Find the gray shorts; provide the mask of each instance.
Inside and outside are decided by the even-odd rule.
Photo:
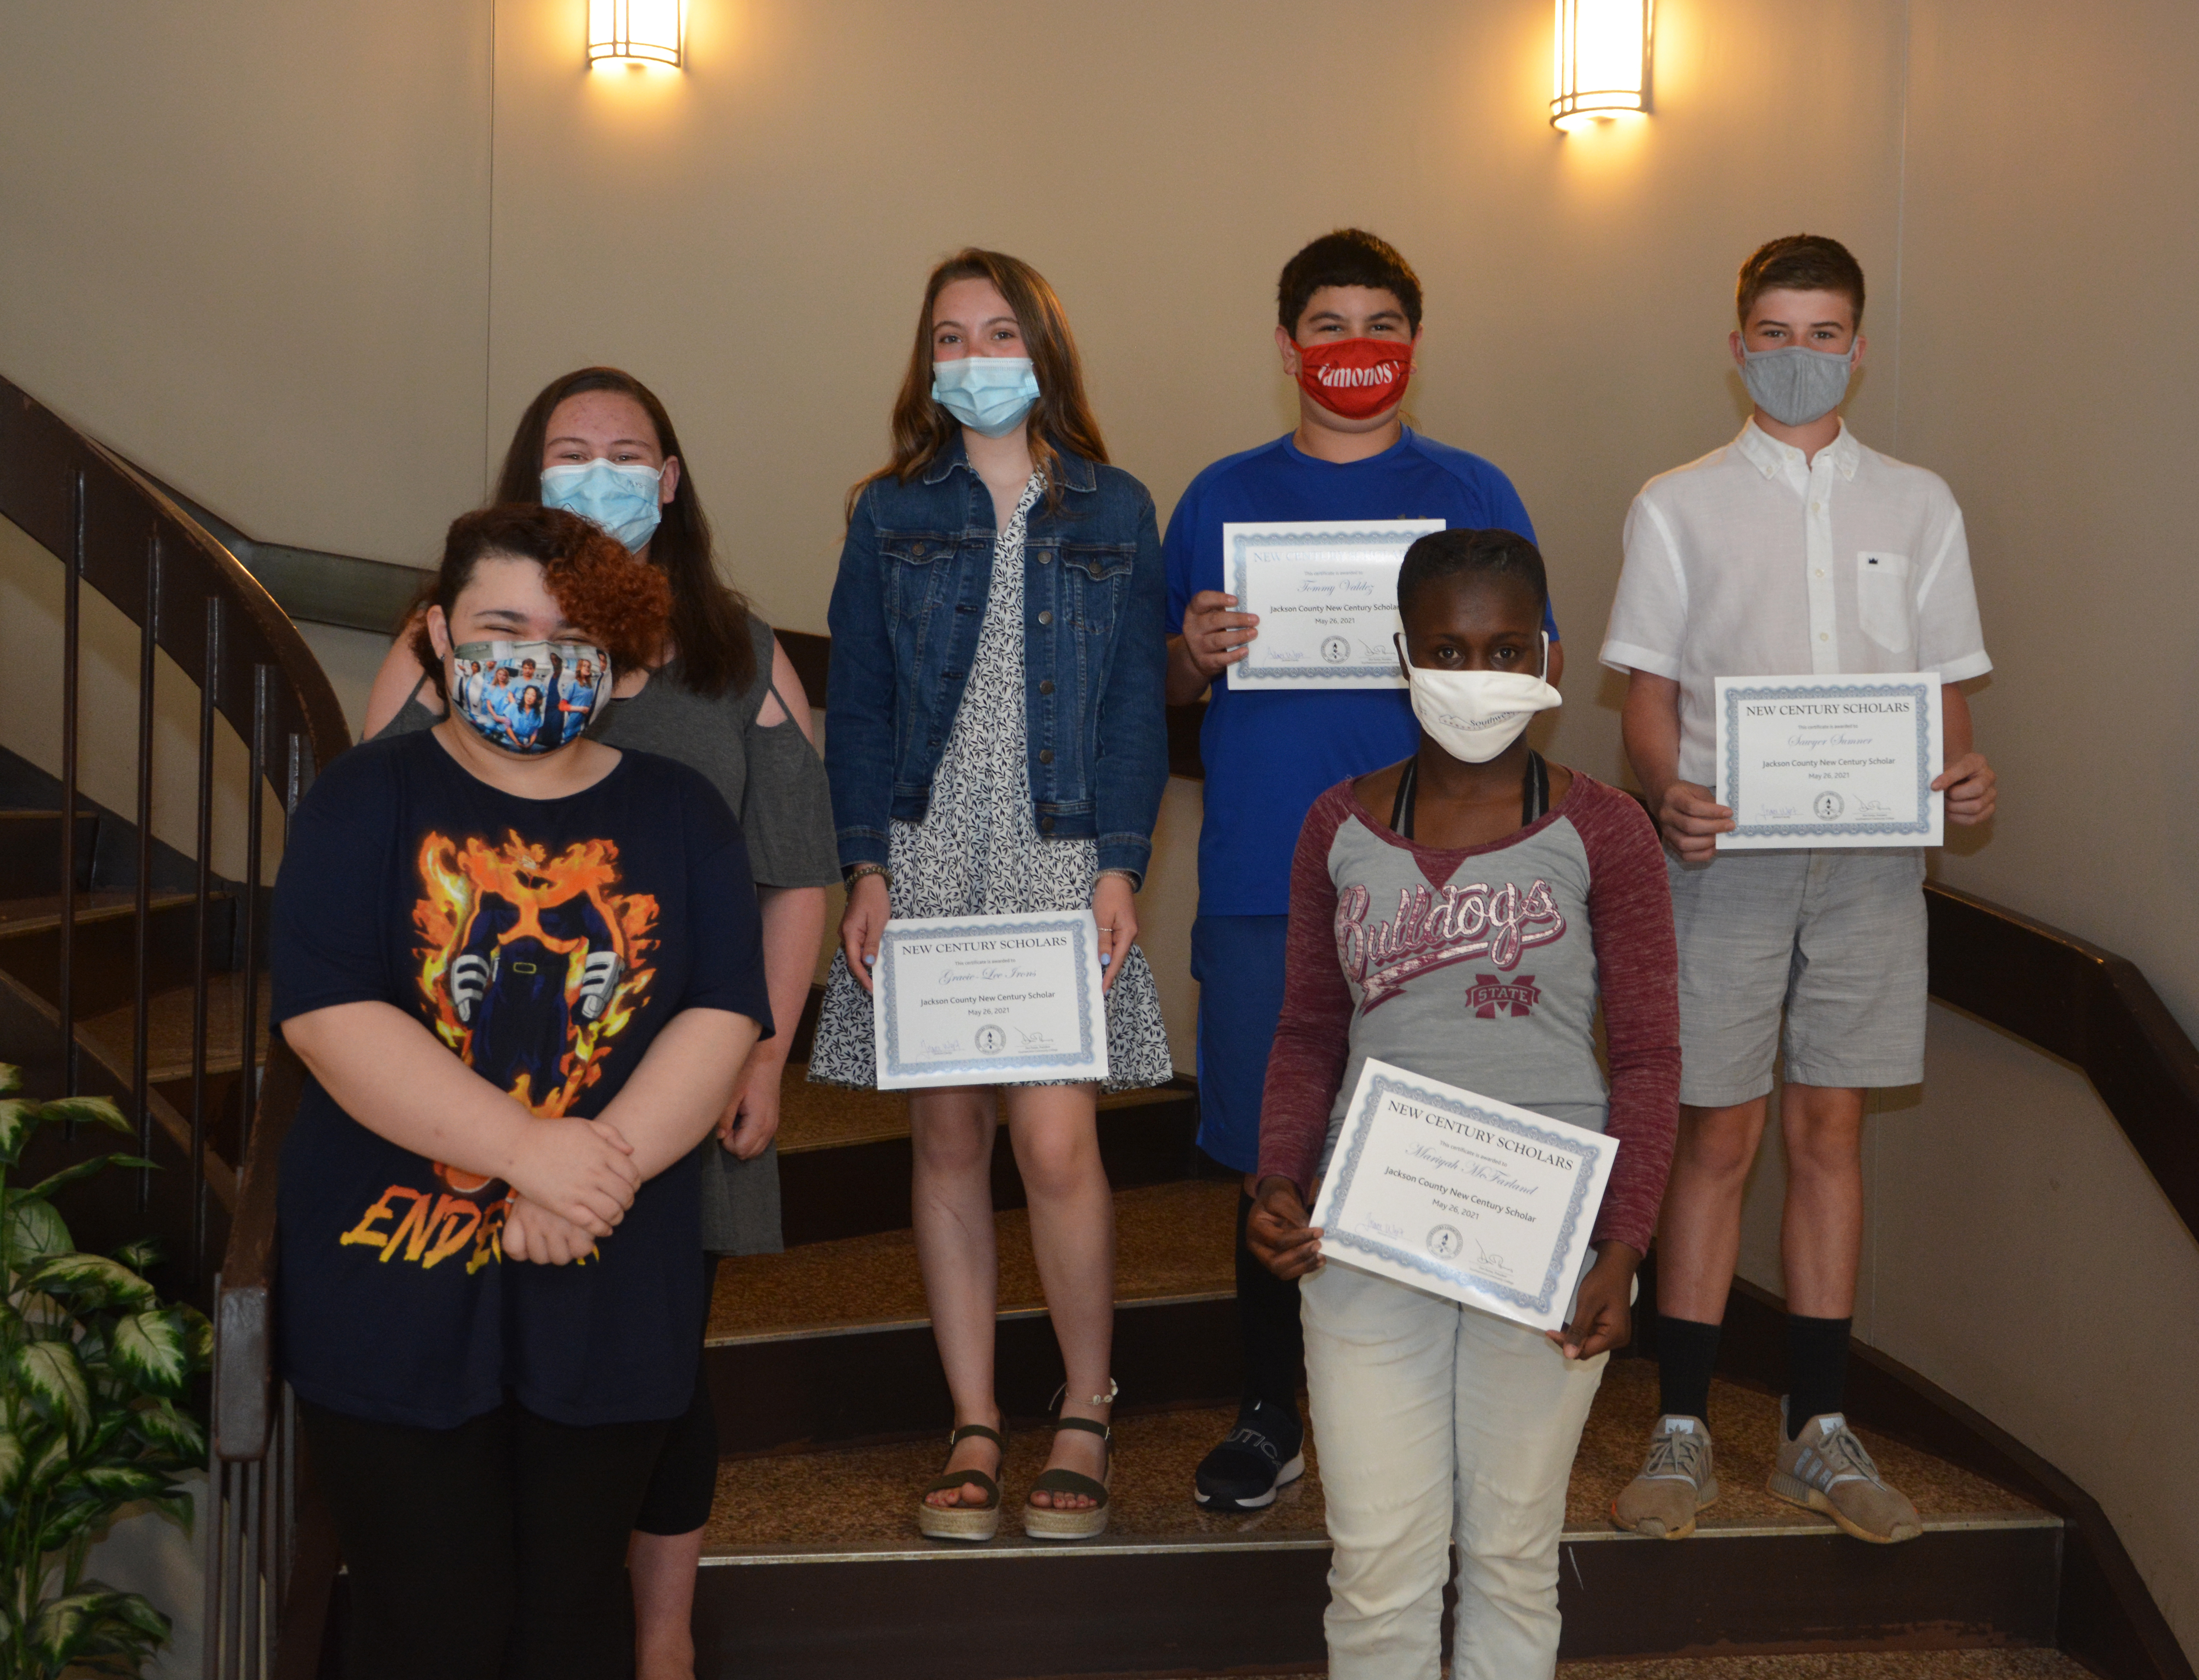
[[[1786,1081],[1829,1087],[1882,1087],[1922,1081],[1927,1006],[1927,927],[1922,851],[1904,849],[1725,852],[1705,865],[1683,865],[1666,853],[1677,941],[1683,1104],[1726,1107],[1765,1095],[1771,1088],[1776,1052],[1783,1049]]]

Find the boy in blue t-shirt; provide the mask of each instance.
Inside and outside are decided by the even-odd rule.
[[[1276,340],[1285,371],[1299,385],[1299,422],[1294,433],[1207,467],[1176,503],[1164,541],[1170,630],[1166,698],[1172,706],[1210,697],[1200,735],[1206,785],[1192,963],[1201,988],[1198,1028],[1201,1148],[1218,1163],[1248,1175],[1238,1208],[1235,1269],[1245,1374],[1238,1426],[1198,1467],[1195,1497],[1210,1509],[1247,1510],[1270,1504],[1279,1486],[1303,1474],[1303,1430],[1295,1400],[1303,1351],[1297,1283],[1276,1279],[1245,1244],[1266,1067],[1281,1004],[1292,857],[1304,817],[1319,795],[1340,781],[1409,756],[1420,735],[1405,689],[1267,693],[1229,689],[1225,673],[1257,635],[1257,620],[1222,590],[1222,535],[1226,522],[1440,518],[1449,528],[1506,529],[1533,541],[1532,526],[1508,480],[1485,460],[1429,440],[1404,427],[1401,410],[1420,341],[1422,297],[1418,278],[1397,251],[1372,234],[1349,228],[1315,239],[1287,263],[1279,281]],[[1552,619],[1549,681],[1563,672]]]

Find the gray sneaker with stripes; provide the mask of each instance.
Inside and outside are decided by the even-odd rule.
[[[1781,1439],[1767,1488],[1777,1497],[1824,1514],[1848,1535],[1873,1543],[1889,1544],[1916,1538],[1922,1533],[1922,1519],[1908,1497],[1886,1483],[1870,1456],[1839,1412],[1812,1416],[1793,1439],[1787,1439],[1787,1398],[1781,1401]]]
[[[1719,1497],[1712,1439],[1704,1421],[1690,1416],[1669,1415],[1659,1417],[1653,1430],[1643,1469],[1618,1496],[1612,1505],[1612,1519],[1620,1527],[1654,1538],[1682,1539],[1694,1532],[1697,1512]]]

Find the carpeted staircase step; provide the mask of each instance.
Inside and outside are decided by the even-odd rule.
[[[931,1334],[911,1232],[900,1230],[721,1262],[707,1351],[724,1452],[750,1452],[944,1431],[951,1411]],[[1131,1404],[1150,1405],[1223,1398],[1237,1388],[1238,1357],[1233,1264],[1234,1182],[1183,1181],[1116,1192],[1117,1250],[1115,1373]],[[1013,1417],[1042,1416],[1062,1373],[1030,1244],[1028,1212],[1012,1208],[998,1213],[1000,1398]]]
[[[1192,1470],[1234,1418],[1229,1406],[1136,1414],[1127,1408],[1117,1429],[1113,1525],[1100,1540],[1069,1545],[1025,1539],[1010,1510],[999,1540],[974,1548],[922,1540],[911,1515],[915,1491],[943,1462],[943,1436],[893,1445],[727,1460],[721,1467],[697,1604],[706,1675],[798,1677],[885,1671],[912,1680],[1234,1671],[1319,1671],[1327,1552],[1315,1442],[1308,1477],[1263,1514],[1223,1518],[1203,1514],[1190,1498]],[[1581,1657],[1849,1646],[1998,1646],[2051,1640],[2059,1520],[1986,1481],[1877,1436],[1864,1439],[1928,1519],[1925,1537],[1899,1548],[1866,1547],[1764,1491],[1777,1411],[1772,1398],[1721,1383],[1714,1398],[1724,1493],[1692,1541],[1666,1544],[1614,1532],[1607,1517],[1611,1499],[1636,1469],[1656,1404],[1654,1371],[1646,1362],[1618,1360],[1609,1368],[1572,1479],[1561,1575],[1566,1654]],[[1045,1459],[1047,1433],[1032,1428],[1012,1439],[1006,1497],[1018,1501]]]
[[[808,1084],[806,1064],[790,1063],[783,1081],[779,1147],[785,1239],[790,1247],[905,1229],[909,1222],[911,1158],[906,1095]],[[1182,1180],[1200,1170],[1193,1142],[1197,1124],[1196,1096],[1188,1080],[1101,1098],[1099,1131],[1102,1158],[1111,1182],[1117,1189]],[[1021,1207],[1026,1199],[1005,1123],[996,1140],[991,1175],[996,1207]]]
[[[159,992],[148,1001],[148,1079],[155,1086],[189,1078],[192,1073],[194,991],[184,987]],[[235,1073],[242,1066],[242,1025],[244,990],[241,973],[211,974],[207,997],[207,1072],[211,1074]],[[127,1073],[133,1064],[134,1006],[126,1003],[82,1023],[114,1066]],[[259,978],[254,1062],[264,1065],[267,1050],[272,979],[264,973]]]
[[[0,897],[10,898],[58,894],[61,886],[61,840],[62,818],[60,811],[0,810]],[[96,813],[79,811],[73,853],[73,870],[79,887],[90,885],[98,828]]]

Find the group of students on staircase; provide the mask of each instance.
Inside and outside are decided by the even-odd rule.
[[[1921,1078],[1924,987],[1921,852],[1721,852],[1709,760],[1711,681],[1756,671],[1941,671],[1950,821],[1984,821],[1995,797],[1957,683],[1986,671],[1959,513],[1939,479],[1860,446],[1838,416],[1862,344],[1863,273],[1831,239],[1774,240],[1742,265],[1732,352],[1756,407],[1738,438],[1638,496],[1602,662],[1628,674],[1624,740],[1648,807],[1529,746],[1532,716],[1560,704],[1564,648],[1528,514],[1502,473],[1403,423],[1423,323],[1420,281],[1386,242],[1346,229],[1309,243],[1281,271],[1274,342],[1300,396],[1293,432],[1199,474],[1162,532],[1151,494],[1109,460],[1061,299],[1028,264],[970,248],[931,273],[891,421],[891,458],[851,491],[832,607],[827,752],[773,631],[722,578],[692,470],[662,402],[629,374],[592,367],[551,382],[521,416],[491,506],[463,515],[370,700],[369,742],[330,765],[297,810],[275,894],[274,1018],[311,1076],[283,1159],[281,1357],[351,1576],[351,1676],[691,1676],[692,1596],[717,1456],[700,1351],[718,1257],[777,1248],[779,1092],[837,881],[848,891],[808,1077],[874,1086],[871,973],[889,919],[1091,909],[1100,938],[1111,1090],[1166,1084],[1174,1071],[1135,910],[1168,769],[1164,706],[1206,699],[1198,920],[1199,1147],[1242,1180],[1234,1241],[1245,1381],[1239,1417],[1187,1490],[1207,1510],[1257,1511],[1304,1470],[1304,1370],[1334,1550],[1327,1632],[1337,1677],[1436,1677],[1449,1551],[1459,1555],[1455,1674],[1512,1677],[1553,1671],[1559,1542],[1569,1469],[1609,1352],[1630,1340],[1636,1271],[1657,1239],[1662,1412],[1616,1522],[1678,1539],[1716,1494],[1707,1397],[1747,1173],[1783,1043],[1792,1386],[1772,1489],[1878,1542],[1919,1531],[1840,1414],[1860,1218],[1864,1091]],[[1309,1212],[1360,1065],[1371,1057],[1609,1134],[1622,1143],[1565,1328],[1545,1334],[1349,1266],[1327,1266]],[[1089,1082],[1002,1088],[1065,1377],[1046,1468],[1017,1503],[1034,1538],[1093,1537],[1110,1520],[1113,1211]],[[1001,1525],[1006,1439],[994,1378],[993,1087],[912,1095],[913,1229],[954,1414],[946,1466],[914,1507],[925,1535],[985,1540]],[[1404,519],[1441,523],[1408,550],[1397,585],[1406,690],[1253,692],[1220,681],[1260,632],[1222,577],[1226,523]],[[1528,939],[1404,908],[1470,875],[1482,900],[1534,906]]]

